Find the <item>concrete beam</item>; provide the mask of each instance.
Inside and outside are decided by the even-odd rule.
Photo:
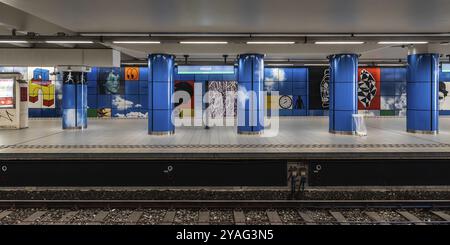
[[[9,49],[0,49],[0,66],[46,66],[69,65],[77,65],[101,67],[120,67],[120,58],[121,56],[119,51],[111,49],[41,49],[19,48],[13,48]]]

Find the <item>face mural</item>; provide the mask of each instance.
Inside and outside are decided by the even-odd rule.
[[[309,70],[309,105],[310,109],[315,110],[329,110],[329,91],[330,69],[327,67],[310,67]]]
[[[442,110],[450,110],[450,97],[449,99],[450,82],[443,81],[445,82],[439,82],[439,109]]]
[[[208,91],[213,91],[219,93],[210,93],[209,104],[210,118],[218,118],[219,116],[226,117],[227,113],[235,117],[237,114],[237,98],[238,86],[236,81],[208,81]],[[227,96],[227,92],[229,92],[229,96]]]
[[[359,69],[358,94],[358,110],[380,110],[380,68],[365,68],[363,69]]]
[[[120,69],[112,68],[106,69],[108,68],[101,68],[99,73],[98,90],[100,94],[109,95],[122,94],[124,93],[124,89],[122,85],[120,74]]]

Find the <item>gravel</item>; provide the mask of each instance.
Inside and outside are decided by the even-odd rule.
[[[206,190],[176,191],[142,190],[136,191],[110,190],[106,191],[86,190],[88,191],[70,190],[34,191],[18,190],[10,191],[2,190],[0,193],[0,199],[7,200],[95,200],[99,199],[106,200],[153,200],[157,199],[162,200],[275,200],[282,200],[291,199],[290,191],[210,191]],[[302,194],[298,193],[295,199],[310,200],[376,200],[385,200],[438,199],[450,199],[450,191],[307,191]]]
[[[395,211],[391,210],[378,210],[377,212],[380,216],[380,217],[389,222],[405,222],[408,220]]]
[[[13,212],[1,220],[0,219],[0,224],[12,225],[13,224],[21,224],[24,219],[28,217],[32,214],[39,210],[36,209],[16,209],[11,211],[13,211]]]
[[[365,213],[364,215],[364,210],[356,209],[352,210],[348,210],[342,211],[343,216],[347,219],[347,221],[351,222],[351,224],[367,224],[372,223],[371,219]]]
[[[178,210],[177,212],[176,210],[174,221],[173,223],[179,225],[193,225],[197,223],[198,219],[198,210]]]
[[[34,224],[54,224],[59,223],[60,220],[63,216],[65,214],[71,210],[65,209],[50,209],[52,210],[48,210],[46,214],[45,214],[34,222]]]
[[[244,213],[246,217],[246,224],[249,225],[270,225],[270,223],[265,210],[253,210],[251,211],[244,211]]]
[[[214,210],[210,211],[210,224],[215,225],[232,225],[234,224],[233,211],[231,210]]]
[[[111,209],[107,217],[104,219],[104,223],[107,224],[119,224],[123,225],[126,224],[130,224],[126,221],[128,221],[128,217],[130,216],[133,211],[134,210],[127,210],[115,209]]]
[[[302,224],[302,220],[297,210],[292,209],[289,209],[285,210],[277,210],[277,212],[279,216],[283,223],[289,225]]]
[[[166,213],[166,210],[156,209],[147,209],[145,210],[144,210],[143,214],[140,219],[138,223],[140,225],[153,225],[161,223]]]
[[[315,222],[316,220],[316,223],[324,225],[337,224],[337,223],[333,216],[332,217],[328,210],[308,210],[303,212],[308,213]]]
[[[439,221],[443,221],[441,218],[432,213],[428,210],[422,210],[416,209],[418,210],[410,210],[409,212],[417,217],[421,220],[426,222]]]
[[[89,209],[87,210],[82,210],[76,215],[74,217],[69,223],[69,224],[78,225],[83,225],[87,224],[92,223],[97,214],[103,210],[97,209]]]

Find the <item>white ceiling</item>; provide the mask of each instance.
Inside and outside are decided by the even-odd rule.
[[[2,2],[20,11],[60,27],[62,31],[83,32],[125,32],[230,33],[445,33],[450,32],[450,0],[0,0]],[[300,59],[323,59],[326,55],[343,51],[361,52],[363,59],[390,59],[405,58],[407,51],[399,47],[387,47],[371,44],[356,46],[320,46],[308,44],[299,44],[287,46],[254,46],[242,44],[236,44],[209,46],[201,45],[160,44],[162,45],[128,45],[112,46],[135,58],[145,58],[148,53],[157,52],[165,52],[180,55],[187,54],[200,57],[219,57],[223,54],[232,55],[245,52],[257,52],[266,53],[270,57]],[[444,52],[450,54],[450,44]]]
[[[323,32],[327,33],[332,32],[402,32],[448,32],[450,24],[450,1],[446,0],[0,0],[3,2],[26,12],[76,32],[238,32]]]

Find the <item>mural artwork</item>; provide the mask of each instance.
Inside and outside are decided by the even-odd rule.
[[[194,116],[194,81],[175,81],[174,88],[175,86],[175,92],[180,91],[184,91],[188,93],[190,97],[190,101],[183,101],[182,97],[178,102],[174,104],[174,107],[178,109],[178,114],[181,119],[185,116],[192,117]]]
[[[118,68],[101,68],[99,72],[99,76],[98,87],[99,94],[105,95],[109,95],[124,94],[124,87],[122,83],[120,73],[120,69]]]
[[[358,110],[380,110],[380,69],[378,68],[367,68],[361,69],[360,67],[359,71],[358,90]]]
[[[330,71],[328,67],[310,67],[309,70],[309,105],[310,109],[317,110],[329,110],[329,89]]]
[[[218,92],[221,96],[217,98],[215,97],[210,97],[209,102],[210,118],[217,118],[222,114],[224,118],[228,114],[233,115],[235,118],[237,114],[237,98],[238,86],[236,81],[209,81],[207,86],[208,91],[214,91]],[[227,96],[227,92],[231,92],[231,96]]]
[[[449,95],[450,87],[450,82],[445,81],[439,83],[439,109],[442,110],[450,110],[450,97],[449,99],[450,93]]]
[[[29,108],[55,108],[55,77],[54,68],[30,68],[28,71],[31,78],[29,81]]]

